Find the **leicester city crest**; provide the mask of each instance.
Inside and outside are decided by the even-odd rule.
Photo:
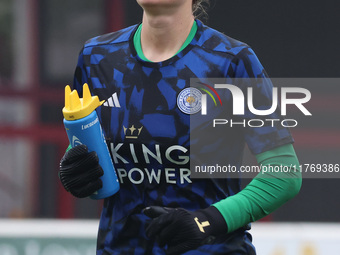
[[[202,94],[198,89],[191,87],[182,90],[179,94],[177,98],[177,104],[180,110],[184,113],[189,114],[193,114],[198,112],[201,110],[202,104],[201,100],[202,98]]]

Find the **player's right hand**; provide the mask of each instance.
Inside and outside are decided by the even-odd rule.
[[[66,190],[76,197],[81,198],[87,197],[91,195],[96,191],[102,188],[102,182],[100,178],[104,173],[99,163],[98,157],[95,151],[89,153],[86,145],[79,145],[67,151],[63,157],[60,162],[60,168],[58,173],[60,181]]]

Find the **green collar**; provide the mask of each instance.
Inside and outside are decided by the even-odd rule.
[[[139,57],[143,60],[149,62],[153,62],[146,58],[142,50],[141,41],[141,36],[142,24],[140,24],[137,29],[134,35],[133,40],[134,46]],[[180,52],[187,46],[188,46],[193,39],[197,31],[197,25],[196,21],[195,21],[188,36],[186,40],[182,46],[179,50],[175,55],[176,55]]]

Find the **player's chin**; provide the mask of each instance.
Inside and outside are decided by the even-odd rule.
[[[179,6],[183,4],[183,2],[188,1],[193,1],[191,0],[136,0],[139,5],[144,8],[159,7],[174,7]]]

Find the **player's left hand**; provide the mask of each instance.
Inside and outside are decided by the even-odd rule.
[[[146,230],[146,235],[150,238],[156,238],[156,239],[160,246],[168,246],[166,253],[168,255],[177,254],[181,254],[189,250],[193,250],[202,245],[212,243],[217,235],[224,233],[227,233],[227,225],[221,213],[213,206],[208,207],[208,208],[192,212],[181,208],[171,208],[156,206],[146,207],[143,211],[144,214],[153,219]]]

